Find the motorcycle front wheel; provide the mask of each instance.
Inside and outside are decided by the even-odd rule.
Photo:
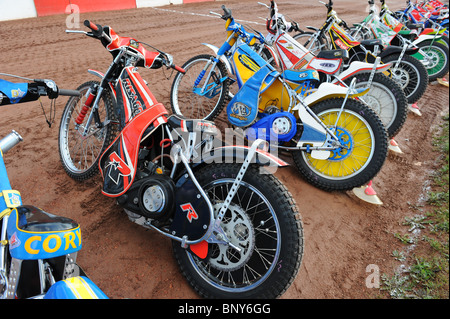
[[[188,60],[182,67],[187,72],[183,73],[177,73],[172,84],[170,96],[171,106],[173,113],[189,118],[197,119],[214,120],[220,113],[225,105],[225,102],[229,92],[229,84],[228,73],[224,64],[220,60],[212,70],[211,65],[205,70],[206,65],[216,57],[209,55],[199,55]],[[205,80],[207,82],[205,87]]]
[[[276,298],[282,295],[293,282],[301,263],[304,245],[302,223],[298,209],[292,196],[283,184],[271,174],[261,174],[257,167],[249,167],[220,225],[231,243],[240,248],[240,252],[226,244],[208,243],[208,256],[203,260],[181,247],[179,242],[173,241],[173,252],[182,272],[191,286],[204,298]],[[219,211],[240,169],[241,164],[219,164],[205,166],[196,172],[197,179],[211,200],[216,213]]]
[[[80,113],[86,101],[86,93],[92,85],[98,85],[99,83],[95,81],[89,81],[76,88],[81,93],[79,97],[71,97],[64,108],[60,124],[58,140],[60,159],[64,169],[69,176],[74,179],[80,181],[86,180],[97,174],[99,170],[98,165],[99,158],[115,137],[117,132],[117,123],[114,119],[113,103],[109,91],[103,91],[98,107],[98,113],[99,119],[104,125],[98,128],[94,119],[91,122],[88,128],[86,137],[82,135],[87,125],[90,109],[81,124],[77,124],[75,121]]]
[[[374,111],[357,100],[348,99],[342,113],[337,121],[343,100],[341,97],[322,101],[311,107],[324,124],[328,126],[338,138],[343,147],[331,151],[330,157],[326,160],[314,159],[308,152],[299,150],[291,152],[295,165],[303,177],[314,186],[327,191],[339,191],[350,190],[368,183],[381,170],[387,155],[388,140],[386,129]]]

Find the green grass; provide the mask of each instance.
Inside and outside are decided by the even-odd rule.
[[[405,218],[402,224],[408,228],[406,234],[394,233],[394,237],[407,247],[415,246],[407,253],[396,250],[392,255],[394,259],[403,263],[391,278],[383,273],[382,278],[381,290],[388,292],[389,296],[394,299],[449,299],[449,293],[449,118],[447,114],[443,119],[443,123],[440,127],[439,134],[433,139],[433,144],[442,156],[438,159],[439,169],[433,173],[431,189],[427,195],[427,204],[420,208],[420,214]]]

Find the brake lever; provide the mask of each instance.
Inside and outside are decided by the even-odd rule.
[[[208,12],[213,15],[215,15],[219,17],[222,17],[222,15],[218,13],[212,11]]]
[[[87,35],[92,36],[93,36],[92,32],[91,35],[89,35],[89,33],[85,31],[79,30],[65,30],[66,33],[79,33]]]

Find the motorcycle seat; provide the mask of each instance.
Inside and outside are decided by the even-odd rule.
[[[407,23],[406,26],[407,28],[412,29],[418,29],[423,28],[424,25],[421,23]]]
[[[14,208],[11,212],[7,227],[7,233],[9,244],[11,257],[22,260],[48,259],[74,253],[82,248],[80,225],[71,219],[65,217],[53,215],[33,206],[22,205]]]
[[[214,122],[206,120],[200,119],[189,119],[177,114],[174,114],[168,117],[167,121],[169,125],[173,129],[180,129],[184,132],[203,132],[209,134],[215,135],[219,132]]]
[[[45,232],[64,231],[73,229],[78,227],[78,223],[68,218],[51,214],[44,211],[36,207],[24,205],[17,207],[17,222],[16,224],[18,229],[29,232]]]
[[[370,39],[368,40],[362,40],[361,43],[363,46],[370,46],[381,45],[383,44],[381,39]]]
[[[319,77],[317,71],[313,70],[302,70],[292,69],[288,69],[283,72],[281,76],[286,80],[291,82],[298,83],[305,81],[319,81]]]
[[[329,59],[335,59],[340,58],[346,60],[350,57],[349,56],[348,51],[342,49],[338,49],[336,50],[326,50],[320,51],[317,55],[318,58]]]

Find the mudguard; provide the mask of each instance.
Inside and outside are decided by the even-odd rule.
[[[231,145],[229,146],[224,146],[215,148],[213,152],[203,155],[201,161],[196,165],[204,163],[206,164],[215,163],[243,163],[249,151],[250,147],[246,146],[241,146]],[[259,165],[266,166],[281,167],[288,166],[289,164],[276,156],[275,155],[261,149],[257,149],[256,154],[250,163],[255,163]]]
[[[339,74],[338,78],[342,81],[344,81],[350,77],[358,73],[363,72],[371,72],[373,68],[374,64],[364,62],[356,61],[351,63],[349,67],[346,70]],[[379,64],[376,68],[376,72],[378,73],[383,72],[390,68],[391,64],[387,63],[388,64]],[[337,84],[338,79],[332,82]]]
[[[220,61],[224,63],[227,69],[227,70],[230,74],[234,74],[234,72],[229,62],[225,56],[221,56],[220,59]],[[213,45],[205,43],[201,43],[211,49],[217,55],[219,48]]]
[[[383,50],[380,55],[381,59],[382,59],[390,55],[398,53],[400,53],[404,50],[401,47],[397,46],[389,46]],[[405,52],[405,54],[410,55],[412,55],[418,52],[419,48],[407,48]]]
[[[434,39],[436,41],[441,39],[443,37],[439,35],[421,35],[411,43],[414,45],[417,45],[422,42],[425,41],[429,40],[433,40]]]
[[[311,106],[323,100],[338,97],[345,97],[348,92],[348,88],[333,84],[332,83],[324,82],[319,87],[316,91],[304,98],[304,103],[309,106]],[[356,89],[357,93],[348,95],[352,97],[360,96],[368,92],[361,89]],[[300,105],[296,105],[293,109],[295,111],[301,109]]]
[[[78,276],[65,279],[66,280],[59,281],[52,285],[44,297],[44,299],[109,299],[103,291],[88,278],[84,276]]]
[[[278,67],[281,65],[280,60],[276,52],[271,46],[264,44],[264,48],[269,51],[270,54],[273,59],[273,60]]]
[[[51,214],[33,206],[22,205],[14,208],[11,212],[8,221],[7,233],[11,257],[21,260],[28,260],[47,259],[74,253],[80,250],[82,246],[82,241],[80,228],[79,224],[68,218]]]

